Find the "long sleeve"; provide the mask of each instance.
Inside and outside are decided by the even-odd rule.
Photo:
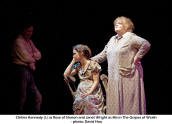
[[[34,63],[35,61],[35,60],[32,56],[27,50],[26,46],[23,42],[22,40],[17,39],[15,42],[14,48],[13,48],[15,53],[20,60],[25,63]]]
[[[41,53],[40,52],[36,47],[30,39],[31,46],[33,50],[33,56],[35,60],[40,60],[41,58]]]
[[[99,63],[100,63],[104,62],[107,58],[106,59],[107,55],[106,56],[107,49],[107,45],[106,45],[102,52],[101,52],[90,59]]]
[[[151,44],[146,40],[136,35],[134,35],[133,39],[133,43],[135,48],[139,50],[138,51],[136,54],[137,57],[139,58],[143,58],[144,55],[149,51]]]
[[[107,51],[109,44],[110,46],[111,41],[113,41],[113,39],[117,36],[112,36],[104,48],[103,51],[91,58],[91,60],[95,61],[99,63],[100,63],[104,62],[107,58]]]

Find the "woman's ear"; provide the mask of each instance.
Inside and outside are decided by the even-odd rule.
[[[84,56],[84,52],[83,51],[79,53],[81,54],[79,55]]]

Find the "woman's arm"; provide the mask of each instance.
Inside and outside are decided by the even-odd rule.
[[[64,77],[66,78],[70,76],[75,75],[77,71],[76,69],[72,70],[73,65],[75,64],[75,60],[73,59],[66,69],[64,73]]]
[[[107,45],[106,45],[102,52],[101,52],[90,59],[99,63],[100,63],[104,62],[106,59],[106,57]]]
[[[149,51],[151,45],[150,44],[148,41],[136,35],[133,37],[133,40],[134,46],[137,50],[138,48],[138,51],[135,56],[134,59],[134,63],[136,64],[141,61],[139,60],[144,57],[143,56]]]
[[[93,72],[93,84],[90,90],[90,93],[88,94],[92,94],[97,87],[99,82],[99,73],[95,72]]]
[[[116,36],[112,36],[104,48],[103,51],[91,58],[91,60],[95,61],[99,63],[100,63],[104,62],[107,58],[107,50],[112,40],[113,41],[115,37]]]
[[[89,92],[90,93],[85,94],[80,97],[84,98],[87,97],[87,96],[92,94],[94,92],[98,85],[99,81],[99,73],[95,72],[93,72],[93,84]]]

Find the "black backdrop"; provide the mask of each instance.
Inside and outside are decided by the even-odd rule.
[[[45,1],[47,2],[27,1],[19,2],[6,0],[1,6],[1,68],[0,93],[1,97],[0,101],[1,105],[0,110],[0,114],[11,114],[10,107],[13,103],[12,93],[10,91],[14,82],[9,81],[11,69],[10,64],[10,51],[9,53],[10,44],[15,34],[19,24],[24,22],[29,17],[34,23],[36,25],[33,37],[32,36],[33,41],[42,54],[42,59],[37,64],[37,69],[35,73],[35,77],[36,83],[43,97],[43,101],[41,111],[42,114],[72,114],[72,97],[68,89],[63,80],[63,72],[72,59],[72,46],[73,46],[79,43],[86,44],[91,48],[94,55],[100,52],[108,41],[110,37],[114,35],[113,26],[113,20],[119,16],[126,16],[132,19],[135,25],[136,29],[134,32],[138,35],[148,40],[151,44],[151,49],[142,60],[142,63],[144,71],[144,75],[147,109],[148,114],[172,114],[170,101],[171,97],[171,93],[170,82],[172,84],[170,68],[170,47],[171,43],[169,38],[170,34],[169,25],[169,7],[167,2],[158,2],[152,3],[144,1],[132,2],[130,1],[126,3],[125,1],[119,2],[115,1],[111,2],[105,1],[93,2],[85,1],[67,1],[55,2]],[[102,65],[103,71],[102,73],[107,73],[107,64],[105,61]]]

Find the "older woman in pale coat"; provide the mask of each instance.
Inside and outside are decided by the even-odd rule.
[[[132,33],[134,29],[134,26],[132,22],[129,18],[122,16],[123,17],[118,17],[114,22],[114,28],[117,35],[111,37],[111,38],[107,44],[102,52],[95,56],[90,59],[97,61],[99,63],[101,63],[107,59],[108,63],[108,86],[106,95],[106,103],[107,107],[106,114],[146,114],[146,104],[144,87],[143,76],[143,71],[142,66],[140,60],[149,50],[150,48],[150,43],[146,40],[140,37],[133,33]]]

